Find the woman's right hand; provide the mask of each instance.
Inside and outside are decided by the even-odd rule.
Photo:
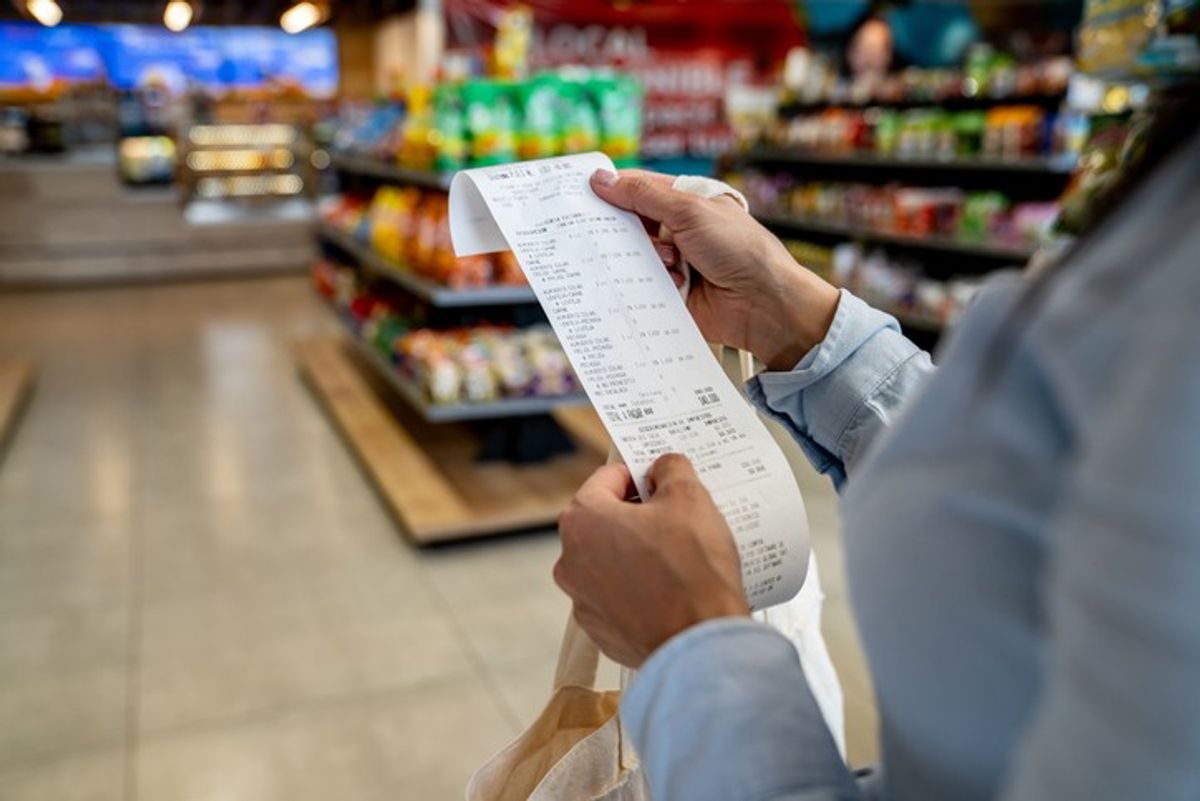
[[[674,245],[702,280],[693,282],[686,304],[707,340],[750,351],[771,370],[789,370],[814,346],[824,338],[838,305],[838,289],[798,265],[779,241],[729,197],[707,199],[672,188],[671,176],[630,169],[617,175],[601,169],[591,177],[592,191],[611,204],[637,213],[647,222],[651,235],[657,237],[659,226],[670,229]],[[671,267],[669,251],[663,257]]]

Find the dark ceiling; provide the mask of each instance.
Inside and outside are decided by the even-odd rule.
[[[83,22],[160,23],[166,0],[57,0],[64,11],[64,23]],[[293,4],[294,0],[198,0],[194,4],[201,10],[194,24],[223,25],[277,25],[281,13]],[[416,0],[335,0],[330,3],[334,20],[372,21],[413,8]],[[23,0],[0,0],[0,19],[11,20],[24,18],[18,7],[24,5]]]

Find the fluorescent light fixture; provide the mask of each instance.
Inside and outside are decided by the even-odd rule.
[[[292,34],[298,33],[321,23],[325,17],[324,9],[316,3],[305,0],[295,4],[282,14],[280,18],[280,25],[285,32]]]
[[[55,0],[26,0],[26,10],[35,20],[47,27],[53,27],[59,24],[63,17],[62,9]]]
[[[195,12],[189,0],[169,0],[164,8],[163,23],[166,28],[173,32],[183,32],[191,23]]]

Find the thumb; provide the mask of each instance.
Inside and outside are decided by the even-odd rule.
[[[656,497],[665,494],[675,494],[682,490],[689,491],[702,486],[692,463],[687,457],[677,453],[669,453],[661,456],[653,463],[647,473],[647,478],[652,496]]]
[[[598,197],[618,207],[635,212],[641,216],[662,224],[675,231],[683,230],[691,225],[702,208],[702,201],[697,196],[673,188],[670,176],[638,170],[626,170],[618,174],[603,170],[598,170],[591,176],[590,185]]]

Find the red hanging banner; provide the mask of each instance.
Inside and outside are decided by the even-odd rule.
[[[790,48],[806,42],[799,15],[792,3],[730,0],[723,2],[599,2],[592,0],[535,0],[518,4],[503,0],[445,0],[449,49],[483,56],[489,49],[503,14],[520,4],[532,11],[533,29],[529,55],[530,70],[574,65],[615,67],[638,77],[646,91],[642,153],[645,158],[711,157],[729,150],[733,137],[725,116],[725,96],[730,87],[770,83]]]

